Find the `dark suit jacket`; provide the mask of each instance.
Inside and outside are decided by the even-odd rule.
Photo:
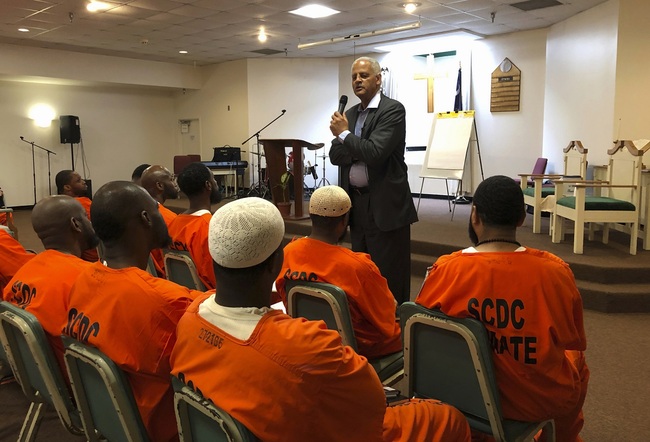
[[[346,112],[350,133],[342,143],[336,137],[332,142],[329,154],[332,164],[340,166],[340,186],[349,192],[349,171],[353,162],[358,160],[366,163],[368,171],[370,192],[370,204],[376,224],[381,231],[390,231],[413,223],[418,220],[408,183],[407,168],[404,160],[405,142],[405,108],[401,103],[382,94],[378,108],[370,109],[360,137],[353,135],[358,113],[358,106],[354,106]]]

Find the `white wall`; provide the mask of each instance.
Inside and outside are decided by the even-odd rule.
[[[247,76],[248,66],[246,60],[239,60],[204,68],[203,75],[203,87],[199,90],[190,90],[175,93],[175,110],[176,120],[198,120],[200,125],[200,153],[203,161],[211,160],[213,155],[213,147],[228,145],[248,150],[240,144],[248,137],[248,119],[249,105],[248,101]],[[180,125],[176,123],[175,130],[176,140],[180,140]],[[176,155],[181,153],[180,147],[181,143],[177,142]],[[242,152],[242,160],[246,159]]]
[[[561,173],[563,169],[562,149],[572,140],[581,140],[588,151],[588,160],[590,165],[607,164],[607,152],[616,136],[613,125],[617,56],[618,0],[611,0],[552,26],[549,30],[547,48],[546,82],[544,124],[544,156],[550,159],[547,171]],[[640,58],[634,58],[636,64],[648,55],[640,54]],[[640,108],[635,106],[635,113]]]
[[[80,155],[75,160],[76,169],[83,175],[93,180],[93,191],[110,180],[121,179],[129,180],[133,169],[139,164],[146,162],[163,164],[171,167],[174,148],[173,117],[174,101],[169,91],[150,88],[135,88],[96,86],[69,86],[0,81],[0,131],[3,135],[0,150],[2,158],[0,162],[0,186],[5,190],[7,203],[12,206],[34,204],[31,146],[20,140],[19,136],[56,152],[51,158],[52,193],[56,193],[54,178],[58,171],[71,168],[70,145],[60,144],[58,115],[75,115],[79,117],[87,168],[84,174]],[[49,128],[39,128],[27,117],[30,106],[37,103],[47,103],[55,109],[56,119]],[[37,201],[48,194],[47,154],[37,149],[36,162]],[[75,152],[79,153],[79,145],[75,145]]]
[[[614,130],[612,139],[650,139],[650,127],[648,123],[648,103],[650,103],[650,77],[648,73],[650,66],[650,37],[647,31],[650,26],[650,2],[641,2],[634,0],[621,0],[611,3],[620,3],[620,7],[618,23],[618,35],[616,77],[616,92],[614,108]],[[650,160],[645,160],[644,164],[650,164]]]
[[[476,40],[472,46],[472,107],[476,112],[476,121],[485,177],[501,174],[513,177],[531,171],[536,158],[542,156],[542,130],[544,107],[544,95],[547,29],[540,29],[492,37],[482,40]],[[491,74],[506,57],[521,70],[521,83],[520,110],[513,112],[490,112]],[[478,168],[474,166],[473,189],[480,183]]]
[[[339,99],[338,69],[339,63],[337,59],[298,59],[281,58],[277,59],[248,59],[248,122],[249,134],[244,139],[258,131],[286,110],[286,114],[261,132],[260,138],[280,138],[301,139],[311,143],[324,143],[325,147],[316,151],[304,150],[306,165],[308,160],[314,165],[314,152],[318,157],[328,153],[332,137],[329,127],[330,117],[337,108]],[[326,159],[326,177],[333,185],[338,182],[338,170]],[[322,158],[317,158],[319,181],[322,177]],[[307,176],[304,183],[312,188],[314,182],[312,176]],[[254,151],[254,138],[249,144],[249,149]]]

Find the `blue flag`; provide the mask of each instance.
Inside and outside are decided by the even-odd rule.
[[[462,82],[461,69],[459,66],[457,81],[455,97],[454,110],[454,112],[462,111],[463,110],[462,101]]]

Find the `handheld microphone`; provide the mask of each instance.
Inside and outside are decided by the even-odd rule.
[[[339,102],[338,113],[343,114],[344,111],[347,104],[348,99],[347,95],[342,95],[340,98]]]
[[[283,114],[286,113],[286,109],[282,109],[284,110],[281,111]]]

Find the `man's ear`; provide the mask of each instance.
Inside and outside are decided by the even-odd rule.
[[[73,231],[75,231],[79,233],[81,233],[82,230],[80,221],[77,219],[73,217],[71,217],[70,220],[70,225]]]
[[[148,212],[145,210],[144,210],[140,212],[140,217],[141,221],[147,225],[147,226],[151,226],[152,225],[152,221],[150,216]]]
[[[476,209],[476,206],[472,205],[471,208],[470,217],[470,221],[473,226],[477,225],[480,221],[480,218]]]

